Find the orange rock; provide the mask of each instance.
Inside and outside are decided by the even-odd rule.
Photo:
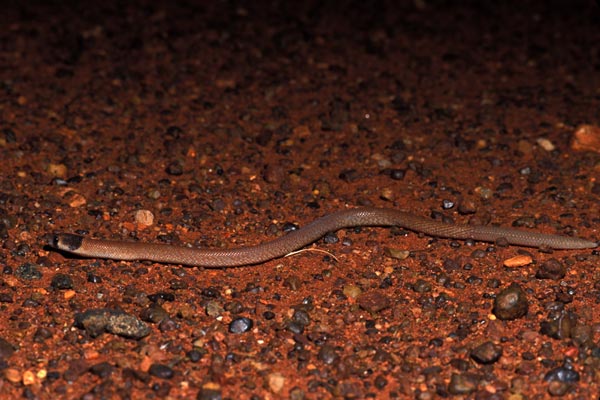
[[[527,255],[519,255],[514,257],[504,260],[503,265],[510,268],[524,266],[529,264],[533,261],[531,257]]]
[[[592,151],[600,153],[600,127],[592,125],[580,125],[575,131],[571,145],[571,149],[578,151]]]

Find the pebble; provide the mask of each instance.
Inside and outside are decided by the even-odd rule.
[[[281,392],[285,384],[286,379],[283,375],[277,372],[268,375],[267,381],[270,389],[273,393],[278,394]]]
[[[288,173],[285,169],[280,166],[271,164],[267,164],[264,169],[262,175],[265,182],[275,184],[280,183],[286,179]]]
[[[600,152],[600,127],[593,125],[580,125],[574,133],[573,139],[571,143],[571,148],[576,151],[592,151],[598,153]]]
[[[13,303],[14,301],[13,295],[11,293],[3,292],[1,293],[0,294],[0,303]]]
[[[75,315],[75,326],[83,329],[92,337],[96,337],[105,332],[128,338],[136,339],[140,339],[146,336],[150,333],[150,328],[143,322],[133,315],[124,312],[119,310],[101,308],[99,309],[90,309],[84,312]]]
[[[577,317],[573,312],[562,310],[551,312],[551,314],[547,320],[541,321],[540,326],[540,333],[555,339],[563,339],[571,337],[571,333],[575,328],[577,324]]]
[[[533,261],[532,257],[528,255],[517,255],[517,256],[504,260],[503,265],[506,267],[510,268],[519,267],[531,264]]]
[[[471,351],[470,355],[472,359],[481,364],[490,364],[494,363],[499,360],[502,354],[502,347],[496,344],[491,341],[487,341],[476,347]]]
[[[554,397],[563,396],[568,392],[572,385],[563,382],[557,381],[551,381],[548,386],[548,393]]]
[[[109,377],[112,373],[114,369],[114,368],[110,363],[106,362],[101,362],[90,367],[89,371],[93,374],[103,379],[105,379]]]
[[[6,340],[2,338],[0,338],[0,359],[4,359],[8,358],[14,353],[17,348],[9,342]]]
[[[548,152],[554,151],[556,147],[549,139],[545,138],[541,137],[543,138],[538,138],[536,142],[541,148]]]
[[[306,397],[304,391],[298,387],[295,387],[291,389],[289,393],[289,399],[292,400],[304,400]]]
[[[31,263],[24,263],[16,268],[15,273],[15,277],[26,280],[36,280],[41,279],[42,275],[37,266]]]
[[[68,203],[71,208],[75,208],[80,207],[86,204],[87,204],[87,199],[83,195],[76,193],[74,193],[70,198]]]
[[[310,324],[310,317],[308,313],[306,311],[302,310],[296,310],[293,315],[292,317],[292,321],[304,327]]]
[[[403,260],[409,257],[410,253],[411,252],[407,250],[403,250],[395,248],[391,248],[385,247],[384,250],[385,254],[389,257],[394,259]]]
[[[154,215],[151,211],[143,209],[144,210],[139,210],[135,211],[134,215],[134,219],[137,224],[145,226],[149,226],[153,225],[154,221]]]
[[[18,369],[10,368],[9,368],[4,371],[4,375],[7,380],[12,383],[20,383],[21,379],[21,374]]]
[[[204,384],[198,393],[196,400],[222,400],[221,388],[219,384],[213,382],[209,382]]]
[[[459,203],[458,208],[458,210],[459,214],[464,215],[476,214],[477,208],[475,202],[471,200],[463,200]]]
[[[174,376],[174,372],[173,369],[163,364],[155,363],[150,366],[150,367],[148,371],[150,375],[155,376],[162,379],[170,379]]]
[[[161,195],[161,192],[157,189],[153,188],[155,189],[151,189],[146,192],[146,197],[150,199],[155,200],[159,199]]]
[[[565,363],[564,365],[553,369],[547,372],[545,376],[544,375],[544,380],[548,382],[557,381],[567,383],[572,383],[580,381],[580,376],[578,372],[573,369],[572,365]]]
[[[201,360],[204,354],[200,351],[196,349],[192,349],[186,353],[186,355],[191,362],[197,362]]]
[[[29,370],[25,370],[22,376],[22,384],[26,386],[34,384],[36,382],[36,378],[35,374],[31,371]]]
[[[57,164],[50,163],[47,167],[47,171],[51,176],[61,178],[66,178],[67,174],[67,169],[66,165],[62,164]]]
[[[153,302],[160,302],[158,301],[167,302],[171,302],[175,301],[175,296],[173,293],[167,292],[158,292],[156,293],[150,294],[148,295],[148,299]]]
[[[98,275],[96,275],[92,273],[88,273],[87,276],[87,281],[91,283],[101,283],[102,281],[102,277]]]
[[[431,285],[428,281],[421,279],[417,279],[417,280],[412,287],[413,291],[417,293],[426,293],[431,291],[432,289]]]
[[[384,200],[390,201],[394,201],[396,197],[395,192],[390,188],[382,188],[380,192],[380,198]]]
[[[37,343],[41,343],[48,339],[52,338],[52,331],[45,327],[39,327],[35,332],[33,338],[34,342]],[[2,358],[1,355],[1,351],[0,354],[0,358]]]
[[[471,258],[478,259],[485,258],[487,254],[484,250],[480,249],[475,249],[471,254]]]
[[[536,278],[540,279],[544,279],[559,280],[566,276],[566,267],[560,262],[553,258],[542,263],[540,267],[536,272]]]
[[[348,284],[343,287],[343,294],[349,298],[356,299],[362,292],[361,288],[356,285],[352,284]]]
[[[246,317],[241,317],[239,318],[233,319],[229,325],[229,332],[239,334],[239,333],[243,333],[249,331],[253,326],[253,321],[250,319]]]
[[[393,169],[390,171],[390,175],[391,179],[396,180],[403,180],[406,174],[406,170],[404,169]]]
[[[475,193],[479,195],[482,200],[489,200],[493,196],[493,192],[491,189],[484,187],[476,187],[474,190]]]
[[[213,300],[211,300],[206,303],[205,307],[205,311],[207,315],[215,318],[223,314],[224,310],[223,306],[218,302]]]
[[[318,353],[317,358],[325,364],[327,365],[331,365],[339,361],[339,356],[335,349],[332,345],[324,344],[320,349]]]
[[[527,314],[528,308],[528,302],[526,294],[520,286],[519,284],[513,283],[507,288],[500,292],[496,297],[494,301],[493,312],[499,320],[511,320],[519,318]]]
[[[357,302],[359,306],[363,309],[372,313],[376,313],[380,311],[389,307],[391,302],[390,302],[389,298],[379,291],[371,291],[362,294],[357,297]]]
[[[183,173],[183,164],[179,161],[173,161],[173,162],[169,164],[165,170],[166,173],[170,175],[177,176],[181,176]]]
[[[168,313],[163,307],[156,303],[152,303],[149,307],[145,308],[140,314],[140,317],[142,321],[150,322],[154,323],[158,323],[165,319],[169,317]]]
[[[442,207],[445,211],[446,210],[454,208],[455,204],[455,202],[451,200],[447,199],[443,199],[442,202]]]
[[[453,373],[451,377],[450,381],[448,385],[448,390],[450,394],[458,395],[471,393],[476,390],[477,386],[477,381],[473,377],[461,374]]]
[[[65,290],[74,288],[73,287],[73,282],[72,278],[68,275],[60,273],[55,275],[52,279],[51,284],[50,284],[52,288],[60,290]]]

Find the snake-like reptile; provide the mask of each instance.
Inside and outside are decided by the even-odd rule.
[[[303,227],[271,241],[251,246],[226,249],[202,249],[165,244],[96,239],[70,234],[57,234],[52,236],[49,244],[54,248],[84,257],[123,260],[149,260],[154,262],[220,268],[256,264],[284,256],[317,240],[327,233],[346,228],[365,226],[397,226],[432,236],[456,239],[470,239],[487,242],[496,242],[504,239],[508,244],[531,247],[558,249],[579,249],[594,248],[598,246],[597,242],[581,238],[535,232],[503,227],[452,224],[429,219],[394,209],[364,207],[335,212],[317,219]]]

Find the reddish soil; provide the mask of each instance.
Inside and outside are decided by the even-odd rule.
[[[458,396],[481,399],[592,398],[600,391],[600,290],[599,253],[595,250],[551,251],[427,237],[397,228],[367,228],[339,230],[307,248],[319,249],[249,267],[214,269],[69,257],[43,245],[56,232],[81,233],[92,237],[225,247],[265,242],[335,210],[364,205],[403,209],[419,215],[463,223],[492,224],[599,239],[599,153],[574,149],[570,143],[579,124],[600,125],[600,7],[592,1],[447,2],[443,1],[367,2],[182,2],[106,1],[90,5],[79,2],[8,2],[0,14],[0,223],[1,249],[0,398],[196,398],[200,399],[407,398],[426,399]],[[151,226],[136,219],[142,209],[151,212]],[[503,264],[518,256],[515,267]]]

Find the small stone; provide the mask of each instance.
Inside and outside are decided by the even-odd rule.
[[[496,297],[494,301],[493,312],[499,320],[511,320],[519,318],[527,314],[528,308],[528,302],[526,294],[518,284],[513,283],[506,289],[500,292]]]
[[[555,339],[565,339],[571,337],[572,332],[577,325],[577,315],[572,312],[563,310],[559,312],[553,312],[551,317],[547,320],[542,321],[540,324],[540,333]]]
[[[536,278],[540,279],[544,279],[559,280],[565,277],[566,273],[566,267],[560,262],[553,258],[542,263],[540,267],[536,272]]]
[[[545,138],[538,138],[537,140],[537,144],[543,149],[548,152],[554,151],[556,147],[555,146],[549,139]]]
[[[67,174],[67,169],[66,165],[62,164],[57,164],[50,163],[47,167],[47,171],[51,176],[61,178],[66,178]]]
[[[300,278],[295,275],[291,275],[284,280],[283,285],[283,286],[287,288],[291,291],[293,292],[299,290],[302,284]]]
[[[544,380],[548,382],[557,381],[567,383],[572,383],[580,381],[580,376],[578,372],[574,370],[570,364],[565,363],[565,365],[555,368],[551,370],[544,376]]]
[[[548,393],[553,396],[556,397],[561,397],[565,395],[571,387],[572,385],[563,382],[557,381],[551,381],[548,385]]]
[[[286,170],[280,166],[271,164],[267,164],[264,169],[262,175],[265,182],[269,183],[276,184],[280,183],[285,180],[288,174]]]
[[[360,307],[369,312],[374,313],[378,312],[390,306],[390,302],[389,298],[379,291],[372,291],[360,295],[357,299],[357,302]]]
[[[179,161],[174,161],[168,165],[165,171],[167,174],[175,176],[181,176],[183,173],[183,164]]]
[[[276,394],[279,394],[282,390],[285,384],[286,379],[283,375],[277,372],[276,373],[272,373],[268,375],[268,379],[267,377],[269,387],[272,392]]]
[[[154,221],[154,215],[151,211],[147,210],[143,209],[145,210],[137,210],[134,214],[134,219],[137,224],[145,226],[149,226],[153,225]]]
[[[25,263],[16,268],[15,273],[15,277],[26,280],[36,280],[41,279],[42,275],[37,266],[31,263]]]
[[[320,349],[318,353],[317,358],[325,364],[327,365],[331,365],[338,362],[339,358],[339,356],[333,346],[326,344],[320,348]]]
[[[574,134],[573,139],[571,143],[571,148],[576,151],[592,151],[597,153],[600,152],[600,127],[593,125],[580,125],[576,130]]]
[[[481,187],[480,185],[480,187],[476,187],[474,190],[475,193],[479,195],[482,200],[490,200],[493,195],[493,191],[490,189],[485,187]]]
[[[455,204],[455,202],[451,200],[447,199],[443,199],[442,202],[442,207],[445,211],[446,210],[454,208]]]
[[[195,363],[201,360],[204,354],[200,351],[196,349],[193,349],[186,353],[186,355],[190,361]]]
[[[87,204],[87,200],[83,195],[76,193],[74,193],[69,199],[68,203],[71,208],[75,208],[80,207],[86,204]]]
[[[464,200],[459,203],[458,208],[458,212],[462,215],[466,215],[475,214],[477,210],[477,208],[475,202],[471,200]]]
[[[430,283],[423,279],[417,279],[417,280],[412,287],[413,291],[417,293],[425,293],[429,292],[433,289],[432,288]]]
[[[519,267],[531,264],[533,261],[532,257],[528,255],[517,255],[517,256],[504,260],[503,265],[506,267],[510,268]]]
[[[533,147],[531,143],[529,141],[525,140],[519,140],[517,144],[517,147],[520,152],[526,155],[530,155],[532,153]]]
[[[306,396],[304,392],[301,388],[297,387],[295,387],[290,390],[288,399],[289,398],[291,400],[303,400],[307,397]]]
[[[16,348],[14,345],[2,338],[0,338],[0,360],[6,359],[8,358],[15,352]]]
[[[140,313],[140,317],[142,321],[155,323],[159,323],[165,319],[169,317],[168,312],[162,307],[158,304],[152,303],[149,307],[145,309]]]
[[[149,199],[155,200],[159,199],[161,195],[161,192],[157,189],[150,189],[150,190],[146,192],[146,197],[151,198]]]
[[[250,319],[246,317],[241,317],[239,318],[233,319],[229,325],[229,332],[239,334],[239,333],[243,333],[249,331],[253,326],[253,321]]]
[[[26,386],[34,384],[36,380],[36,376],[35,375],[32,371],[28,370],[26,370],[23,374],[22,379],[22,383]]]
[[[384,250],[385,254],[389,257],[394,259],[403,260],[409,257],[411,251],[385,247]]]
[[[380,192],[380,198],[384,200],[391,201],[392,201],[395,199],[395,195],[394,191],[390,188],[383,188]]]
[[[206,303],[205,310],[207,315],[215,318],[223,314],[224,310],[225,311],[222,305],[216,301],[211,300]]]
[[[101,309],[91,309],[75,315],[75,326],[86,330],[91,337],[96,337],[105,332],[128,338],[137,339],[141,339],[149,334],[150,330],[146,324],[134,316],[119,310],[115,310],[103,308]]]
[[[173,369],[163,364],[161,364],[155,363],[150,366],[149,371],[148,371],[150,375],[155,376],[162,379],[170,379],[174,376],[174,372]]]
[[[13,383],[20,383],[21,381],[21,374],[18,369],[11,368],[9,368],[4,371],[4,375],[8,381],[12,382]]]
[[[362,290],[356,285],[352,284],[348,284],[343,287],[343,294],[349,298],[355,299],[356,298],[362,293]]]
[[[219,384],[215,382],[209,382],[204,384],[198,393],[197,400],[222,400],[221,390],[222,390]]]
[[[55,289],[62,290],[72,289],[73,287],[73,283],[72,278],[68,275],[60,273],[55,275],[52,279],[51,283],[51,287]]]
[[[39,327],[35,332],[33,336],[33,341],[36,343],[41,343],[48,339],[52,338],[52,331],[45,327]],[[2,358],[1,356],[0,354],[0,358]]]
[[[476,390],[477,386],[477,382],[474,378],[470,376],[453,373],[451,377],[450,381],[448,385],[448,389],[449,393],[456,395],[467,394],[471,393]]]
[[[490,364],[494,363],[499,360],[502,354],[502,347],[496,344],[491,341],[487,341],[476,347],[471,351],[470,355],[472,359],[481,364]]]
[[[112,373],[114,369],[114,368],[110,363],[106,362],[101,362],[90,367],[89,371],[100,378],[105,379],[109,377]]]

